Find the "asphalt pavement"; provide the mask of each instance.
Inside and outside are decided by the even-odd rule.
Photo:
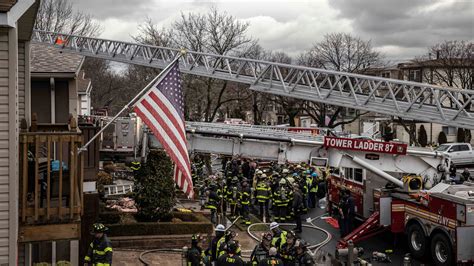
[[[408,250],[406,237],[402,235],[394,235],[390,232],[386,232],[356,244],[355,247],[361,247],[364,249],[364,253],[361,257],[368,260],[372,257],[372,252],[376,251],[381,252],[385,252],[385,250],[391,250],[394,252],[388,256],[391,260],[391,263],[387,263],[372,261],[372,265],[403,265],[403,259]],[[332,235],[332,240],[320,249],[334,256],[337,242],[340,238],[339,230],[334,228],[322,219],[315,219],[313,224],[326,230]],[[318,244],[326,238],[326,234],[320,231],[305,227],[300,235],[302,238],[310,244]],[[325,213],[325,210],[318,208],[310,210],[308,214],[303,216],[303,222],[308,218],[313,218],[321,215]],[[415,260],[412,260],[412,266],[425,265],[430,265],[427,261],[423,262]],[[304,224],[308,224],[305,221]]]

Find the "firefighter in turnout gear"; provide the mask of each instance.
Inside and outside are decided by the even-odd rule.
[[[276,208],[274,209],[276,210],[274,218],[276,222],[285,222],[287,218],[287,211],[289,200],[289,192],[286,185],[286,179],[282,178],[279,183],[279,185],[273,194],[273,204],[274,204]]]
[[[279,224],[275,222],[272,222],[270,225],[270,230],[272,233],[273,238],[272,239],[271,245],[272,247],[276,247],[278,251],[281,247],[281,246],[285,244],[287,238],[288,232],[283,230],[280,228],[279,229]]]
[[[237,205],[239,197],[239,186],[238,188],[239,180],[236,176],[232,178],[232,180],[230,186],[228,186],[226,193],[226,197],[229,204],[230,211],[230,215],[233,219],[236,216],[237,212]]]
[[[135,161],[131,162],[131,164],[130,169],[134,171],[134,172],[138,171],[141,167],[141,163],[138,161]]]
[[[217,256],[218,258],[227,253],[228,251],[228,243],[231,241],[235,241],[235,237],[238,235],[233,231],[231,230],[227,230],[225,233],[224,238],[220,240],[221,241],[216,244],[218,244],[217,249]],[[235,252],[239,255],[241,254],[241,250],[239,246]]]
[[[269,254],[268,254],[271,247],[272,237],[272,233],[268,232],[264,234],[263,233],[261,242],[255,246],[254,250],[253,250],[250,259],[251,257],[251,265],[253,266],[257,266],[263,260],[268,257]]]
[[[295,265],[294,260],[295,262],[296,254],[295,247],[296,237],[292,232],[288,232],[286,240],[286,243],[282,244],[280,249],[279,252],[285,266]]]
[[[241,208],[241,213],[243,218],[243,222],[247,225],[251,225],[250,218],[250,206],[249,208],[250,203],[250,199],[251,191],[248,182],[244,181],[242,184],[242,188],[240,192],[239,193],[239,201]]]
[[[261,174],[260,177],[256,186],[255,193],[256,194],[255,198],[257,199],[259,207],[260,215],[263,221],[265,218],[263,217],[267,217],[269,216],[268,205],[269,207],[269,202],[271,195],[271,189],[268,183],[266,174]]]
[[[308,244],[303,240],[297,240],[295,244],[296,256],[296,265],[301,266],[311,266],[315,265],[315,263],[312,257],[307,251]]]
[[[207,253],[210,257],[210,261],[213,262],[217,261],[218,255],[218,250],[221,244],[225,243],[225,233],[226,229],[225,229],[224,225],[220,224],[216,226],[215,231],[215,236],[212,240],[207,252]]]
[[[211,212],[211,222],[214,224],[218,223],[217,222],[217,208],[218,210],[220,200],[217,194],[214,190],[211,189],[206,191],[207,201],[205,205],[205,208],[210,210]]]
[[[227,244],[227,253],[219,257],[217,261],[216,266],[244,266],[246,265],[238,253],[239,247],[238,243],[234,240],[230,240]]]
[[[188,251],[186,255],[187,261],[187,266],[200,266],[201,264],[202,256],[203,258],[202,250],[199,244],[201,240],[200,235],[194,235],[192,237],[191,247]]]
[[[276,248],[275,247],[271,247],[269,251],[269,256],[263,260],[257,265],[260,266],[284,266],[283,262],[281,259],[277,258],[278,253]]]
[[[113,252],[111,243],[105,233],[109,229],[100,223],[95,223],[92,228],[92,232],[91,232],[94,236],[94,240],[91,242],[86,255],[84,259],[84,263],[88,265],[97,266],[108,266],[112,265],[112,258]]]
[[[307,179],[307,186],[309,191],[309,195],[308,200],[310,209],[311,208],[315,208],[316,206],[316,198],[318,187],[317,177],[317,173],[315,172],[313,172]]]

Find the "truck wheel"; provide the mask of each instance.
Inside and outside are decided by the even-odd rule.
[[[454,265],[452,264],[453,258],[453,252],[451,244],[447,236],[441,233],[436,233],[438,234],[435,234],[431,241],[431,255],[432,253],[433,260],[437,266],[441,266]]]
[[[407,234],[408,238],[408,244],[410,251],[411,255],[415,258],[419,259],[423,257],[426,251],[427,241],[426,242],[426,237],[423,230],[419,224],[415,223],[412,223],[408,228]]]

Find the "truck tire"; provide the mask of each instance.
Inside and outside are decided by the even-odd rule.
[[[437,233],[432,237],[431,244],[431,253],[434,263],[438,266],[442,266],[453,265],[453,252],[450,240],[448,238],[445,234],[441,233]]]
[[[419,224],[417,223],[412,223],[408,228],[407,232],[408,244],[410,251],[411,255],[415,258],[419,259],[423,257],[425,255],[427,248],[427,242],[425,234],[423,230]]]

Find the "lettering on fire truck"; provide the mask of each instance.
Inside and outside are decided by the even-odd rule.
[[[405,155],[407,150],[407,144],[388,142],[384,142],[368,140],[358,139],[342,138],[328,137],[324,137],[324,147],[329,148],[343,149],[382,153],[395,154]]]

